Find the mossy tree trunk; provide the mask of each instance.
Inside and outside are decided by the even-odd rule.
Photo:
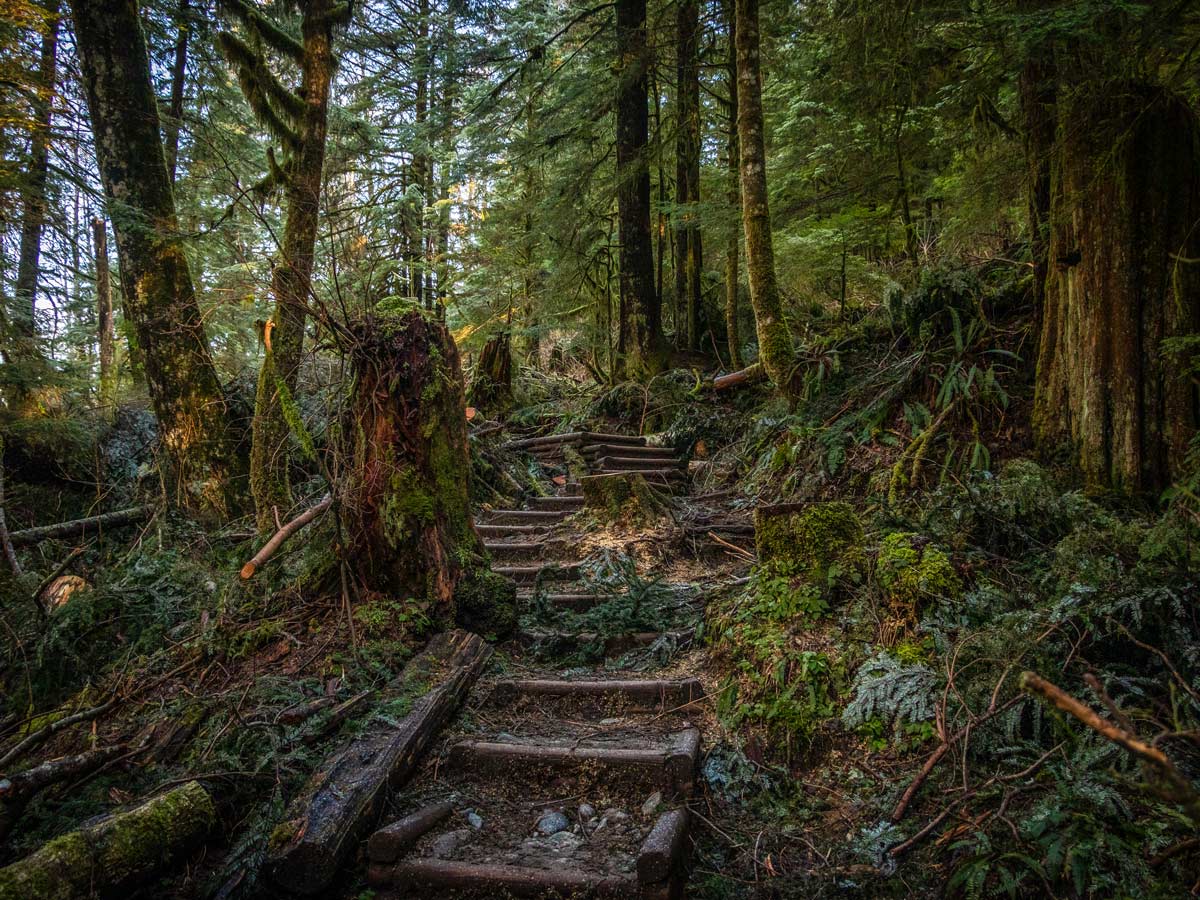
[[[312,279],[326,141],[329,94],[333,70],[332,31],[337,21],[333,0],[309,0],[304,4],[301,28],[302,48],[300,55],[301,89],[294,102],[302,104],[293,129],[284,135],[286,141],[293,142],[291,159],[284,172],[287,213],[279,259],[273,270],[271,290],[275,306],[257,386],[251,457],[251,485],[258,527],[263,531],[274,530],[277,512],[282,516],[291,505],[288,441],[290,411],[284,407],[293,402],[298,381]]]
[[[1197,425],[1196,385],[1187,373],[1187,362],[1164,352],[1163,340],[1200,331],[1200,267],[1184,261],[1200,258],[1200,128],[1186,101],[1156,86],[1133,82],[1101,83],[1079,78],[1071,85],[1060,82],[1057,100],[1057,147],[1052,159],[1050,258],[1038,366],[1034,418],[1035,433],[1046,448],[1068,447],[1090,485],[1133,491],[1159,491],[1177,474]]]
[[[759,0],[736,0],[736,40],[738,85],[737,114],[741,170],[742,206],[751,301],[756,323],[760,363],[780,393],[793,396],[796,373],[796,361],[790,329],[784,317],[776,277],[768,201],[760,59]]]
[[[649,161],[646,155],[648,140],[648,83],[649,53],[646,32],[646,0],[617,0],[616,9],[618,97],[616,109],[616,152],[618,192],[619,292],[619,350],[627,377],[638,379],[660,372],[667,363],[667,351],[661,325],[661,300],[655,289],[652,246]]]
[[[99,389],[100,403],[112,412],[111,408],[115,400],[116,376],[114,365],[115,350],[112,296],[106,227],[103,219],[96,218],[92,221],[97,319],[97,334],[99,353]]]
[[[463,382],[457,349],[446,327],[426,312],[416,309],[363,320],[351,327],[357,341],[351,351],[354,380],[352,403],[354,438],[351,467],[343,502],[348,525],[348,550],[367,589],[392,596],[428,599],[435,620],[489,633],[505,633],[513,627],[515,585],[490,571],[483,544],[472,524],[470,508],[470,477]]]
[[[511,339],[508,332],[501,332],[488,339],[481,350],[470,389],[470,404],[491,417],[505,412],[511,407],[513,400]]]
[[[727,66],[727,78],[729,94],[729,123],[727,139],[728,201],[733,221],[727,246],[725,265],[725,311],[726,333],[731,369],[736,370],[742,367],[739,321],[739,264],[740,248],[743,237],[741,218],[742,204],[740,186],[740,154],[738,134],[738,88],[736,46],[736,13],[734,0],[723,0],[722,7],[727,23],[729,44]]]
[[[224,511],[240,497],[244,473],[229,426],[225,400],[210,354],[187,260],[177,240],[177,219],[159,132],[157,99],[152,88],[148,56],[135,0],[72,0],[77,45],[95,142],[96,154],[121,263],[125,315],[132,324],[169,468],[167,482],[170,500],[194,508]]]
[[[700,199],[700,159],[701,121],[698,52],[698,5],[696,0],[681,0],[677,9],[677,93],[675,279],[678,307],[684,309],[684,322],[676,322],[676,329],[686,332],[686,342],[676,342],[692,350],[699,350],[702,322],[700,271],[702,264],[702,247],[700,231],[696,223],[696,206]]]
[[[1040,41],[1029,48],[1017,82],[1026,173],[1026,201],[1031,257],[1034,264],[1033,298],[1039,311],[1043,308],[1048,270],[1050,199],[1050,161],[1054,150],[1055,132],[1055,75],[1053,49],[1049,41]],[[1039,0],[1023,0],[1023,6],[1033,12],[1041,5]]]

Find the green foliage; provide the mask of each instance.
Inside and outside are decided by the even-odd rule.
[[[848,728],[860,728],[872,722],[895,725],[897,729],[907,724],[918,724],[933,718],[935,714],[939,680],[936,674],[925,665],[906,664],[889,653],[880,651],[861,665],[851,685],[852,698],[842,713],[842,721]]]

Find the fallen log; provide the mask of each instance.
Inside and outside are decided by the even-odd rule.
[[[375,832],[368,841],[368,856],[373,863],[389,863],[394,861],[423,835],[447,817],[453,811],[454,805],[450,800],[425,807]]]
[[[368,870],[367,880],[369,885],[395,889],[403,894],[429,896],[429,891],[464,892],[474,896],[496,897],[623,898],[638,896],[637,887],[632,878],[621,875],[605,875],[570,868],[548,869],[489,863],[476,863],[423,858],[402,861],[394,865],[373,865]]]
[[[193,851],[217,822],[216,810],[209,794],[199,782],[192,781],[126,811],[117,813],[50,841],[38,851],[0,870],[0,900],[25,900],[30,897],[45,900],[77,900],[122,897]]]
[[[711,385],[714,391],[730,389],[762,380],[765,376],[765,371],[758,362],[741,370],[714,378]]]
[[[397,728],[386,724],[370,729],[323,762],[291,806],[287,820],[276,829],[267,863],[268,872],[279,886],[299,894],[321,894],[330,883],[337,870],[381,812],[388,790],[398,787],[409,776],[427,747],[456,709],[489,660],[492,650],[480,637],[462,630],[437,635],[423,652],[409,662],[393,689],[412,692],[436,684],[415,701],[412,710]]]
[[[58,783],[70,781],[88,774],[118,756],[126,748],[118,745],[47,761],[24,771],[8,775],[0,775],[0,843],[5,840],[28,804],[42,791]]]
[[[258,552],[253,558],[244,565],[240,571],[240,577],[244,580],[250,579],[255,573],[279,548],[290,536],[311,522],[332,505],[332,494],[326,494],[319,502],[290,521],[282,526]]]
[[[154,511],[153,505],[143,505],[100,515],[12,532],[10,538],[13,545],[26,545],[39,543],[44,540],[78,536],[93,531],[127,525],[143,521],[151,516]]]

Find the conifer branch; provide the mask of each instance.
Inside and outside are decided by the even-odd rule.
[[[288,57],[298,65],[302,65],[304,60],[304,48],[302,42],[280,27],[244,0],[220,0],[221,7],[247,27],[253,29],[265,43],[280,53]]]

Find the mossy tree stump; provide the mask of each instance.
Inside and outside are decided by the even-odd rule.
[[[351,354],[354,383],[351,402],[352,452],[342,507],[348,527],[347,550],[356,575],[367,589],[401,598],[430,600],[432,619],[442,624],[455,623],[486,634],[505,635],[515,624],[515,585],[490,571],[486,552],[472,522],[470,508],[470,476],[463,379],[456,345],[445,326],[414,306],[403,311],[375,314],[350,326],[355,339]]]
[[[639,526],[652,525],[670,514],[665,498],[638,473],[588,476],[580,478],[585,508],[603,523],[611,525],[620,524]]]
[[[513,364],[510,335],[505,331],[491,336],[481,350],[478,362],[475,368],[470,390],[470,404],[491,417],[507,412],[513,406]]]
[[[843,502],[803,504],[785,504],[757,509],[754,515],[757,553],[760,565],[773,573],[801,577],[804,581],[827,591],[832,584],[846,579],[855,580],[861,577],[864,560],[864,532],[860,521],[852,506]]]

